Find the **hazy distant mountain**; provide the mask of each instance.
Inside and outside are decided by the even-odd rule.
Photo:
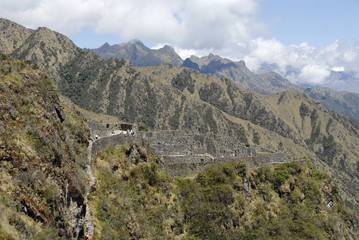
[[[273,94],[287,90],[298,90],[299,87],[289,82],[288,80],[273,72],[261,74],[255,74],[249,70],[246,66],[244,61],[235,62],[228,59],[217,56],[211,54],[207,56],[199,58],[200,57],[193,56],[189,59],[193,62],[198,64],[199,70],[203,73],[212,74],[218,77],[227,77],[239,83],[246,88],[260,93],[267,94]]]
[[[359,94],[355,93],[347,92],[344,91],[338,92],[328,88],[313,87],[303,89],[303,92],[317,101],[321,103],[325,106],[338,112],[344,114],[353,118],[357,120],[359,119]]]
[[[145,46],[141,41],[137,40],[133,40],[127,43],[117,44],[111,46],[107,43],[97,49],[92,50],[94,51],[105,59],[114,58],[122,59],[130,61],[133,65],[138,66],[147,66],[158,65],[162,64],[169,63],[175,66],[180,66],[183,61],[173,48],[167,45],[159,49],[151,49]]]
[[[277,73],[270,72],[259,74],[255,74],[246,67],[244,61],[240,61],[236,62],[210,54],[209,56],[198,58],[200,57],[193,56],[187,60],[187,68],[197,64],[200,72],[212,74],[218,77],[227,77],[247,88],[254,91],[265,94],[274,94],[289,90],[297,90],[305,93],[324,105],[328,108],[353,118],[359,121],[359,94],[347,92],[338,92],[328,88],[312,87],[306,87],[294,84],[290,82]],[[333,77],[339,78],[350,77],[350,74],[338,73],[332,73]],[[275,66],[263,64],[261,72],[272,69]],[[288,71],[294,71],[294,69],[288,69]],[[191,61],[192,65],[188,62]]]

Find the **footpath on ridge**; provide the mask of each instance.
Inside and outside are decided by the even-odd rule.
[[[87,157],[86,170],[89,178],[87,182],[86,190],[85,194],[86,212],[84,222],[84,230],[85,236],[93,236],[94,234],[94,223],[93,223],[91,211],[90,206],[88,203],[88,198],[92,188],[93,188],[96,182],[96,179],[93,174],[91,165],[92,163],[92,154],[93,140],[91,139],[89,140],[88,149],[88,153]]]

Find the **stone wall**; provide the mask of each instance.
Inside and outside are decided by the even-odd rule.
[[[105,137],[101,137],[94,141],[92,152],[93,156],[108,146],[120,145],[133,142],[145,146],[153,153],[159,157],[161,167],[172,175],[180,175],[199,171],[209,164],[228,161],[232,160],[244,162],[250,165],[258,165],[269,166],[281,162],[290,161],[284,153],[257,153],[255,147],[247,147],[232,137],[215,135],[214,134],[202,135],[188,134],[182,131],[159,131],[137,132],[133,135],[123,134],[109,135],[106,131],[102,129]],[[113,129],[108,130],[113,132]]]
[[[102,150],[110,146],[122,145],[128,143],[135,142],[139,142],[141,141],[139,137],[136,135],[130,135],[118,134],[116,135],[108,136],[97,139],[99,140],[94,140],[92,150],[92,154],[93,156],[97,154]]]
[[[92,121],[88,121],[89,128],[91,129],[92,139],[94,139],[96,135],[102,137],[104,137],[118,134],[120,130],[121,131],[131,131],[131,130],[135,133],[137,133],[138,129],[136,124],[122,123],[109,123],[105,124],[97,123]]]

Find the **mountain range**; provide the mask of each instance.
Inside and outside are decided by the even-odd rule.
[[[297,85],[292,83],[275,72],[264,72],[260,74],[256,74],[250,71],[246,66],[244,61],[234,61],[211,54],[204,57],[200,57],[192,56],[184,60],[182,60],[172,47],[166,46],[160,49],[156,50],[148,48],[141,41],[135,40],[127,43],[117,44],[112,46],[105,44],[97,49],[92,50],[106,59],[113,57],[130,61],[135,66],[151,66],[168,63],[173,65],[195,69],[203,73],[231,79],[246,88],[253,91],[264,94],[274,94],[289,90],[295,90],[303,92],[310,96],[330,109],[337,111],[355,119],[359,121],[359,111],[357,106],[359,106],[359,94],[344,91],[340,92],[335,91],[328,88],[312,87]],[[272,68],[266,68],[269,70]]]
[[[32,75],[43,68],[49,75],[45,85],[52,80],[58,92],[67,97],[81,107],[94,112],[112,115],[124,121],[146,126],[153,130],[182,130],[190,133],[223,135],[235,138],[241,145],[252,146],[263,152],[281,152],[292,160],[305,159],[330,175],[339,186],[340,194],[346,205],[357,217],[359,210],[359,174],[359,123],[354,119],[326,108],[324,104],[341,106],[348,115],[358,113],[354,106],[358,96],[350,93],[337,93],[329,89],[313,88],[305,88],[294,85],[276,73],[253,74],[245,65],[243,61],[235,62],[213,55],[201,58],[195,57],[182,61],[170,46],[157,50],[151,50],[138,41],[118,45],[113,48],[107,44],[101,47],[107,58],[101,57],[96,51],[81,49],[65,36],[45,28],[34,30],[25,28],[8,20],[0,19],[0,51],[32,64]],[[60,131],[61,141],[55,138],[53,142],[65,149],[71,144],[68,139],[76,140],[77,148],[68,159],[74,159],[84,151],[83,140],[86,130],[78,132],[71,124],[84,127],[73,119],[64,130],[55,124],[56,131]],[[48,113],[58,122],[65,120],[60,107],[49,107],[57,104],[56,97],[51,97],[55,103],[47,104],[39,98],[30,95],[29,99],[18,102],[16,106],[34,99],[38,99],[42,108],[49,105]],[[51,127],[36,119],[36,113],[42,114],[42,110],[31,110],[27,112],[34,122],[30,122],[29,128],[39,121],[38,134],[43,136],[47,130],[54,132]],[[17,120],[12,101],[6,102],[11,96],[5,95],[3,105],[10,109],[6,116],[6,126],[10,128],[10,119]],[[102,204],[99,208],[107,214],[114,204],[120,206],[119,202],[106,203],[97,198],[97,203]],[[17,82],[20,87],[27,78],[27,68],[18,72],[16,78],[9,75],[9,79],[23,79]],[[148,171],[140,174],[140,169],[130,173],[130,169],[125,169],[126,176],[121,176],[121,180],[138,175],[146,178]],[[136,63],[120,60],[121,56],[106,49],[116,49]],[[9,130],[8,136],[17,147],[17,131]],[[56,166],[58,158],[55,153],[45,151]],[[79,194],[78,181],[74,179],[73,195]],[[101,159],[97,166],[112,171],[105,163]],[[50,184],[62,186],[56,178],[48,180]],[[152,61],[157,61],[162,65],[146,66]],[[41,144],[35,145],[43,155]],[[83,206],[83,199],[78,199],[78,205]],[[110,194],[103,189],[98,194]],[[35,136],[35,142],[44,138]],[[44,99],[47,94],[40,91],[41,95]],[[30,147],[27,154],[34,154]],[[153,186],[142,185],[148,190]],[[60,190],[58,194],[63,197],[64,192]],[[7,77],[8,68],[3,67]],[[309,174],[310,170],[300,170]],[[8,65],[17,65],[16,61]],[[68,113],[71,117],[77,113]],[[33,136],[30,130],[30,141]],[[62,223],[56,218],[58,225]],[[22,94],[26,93],[24,88]]]

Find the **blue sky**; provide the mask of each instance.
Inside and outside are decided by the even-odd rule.
[[[244,60],[251,71],[258,71],[264,62],[276,67],[272,69],[295,83],[325,86],[340,90],[347,90],[359,92],[359,0],[220,0],[65,0],[1,0],[0,5],[0,17],[6,18],[33,29],[44,26],[69,36],[79,46],[85,48],[96,48],[105,43],[116,44],[138,38],[150,47],[160,47],[166,44],[173,46],[183,59],[192,55],[203,56],[212,53],[235,60]],[[333,78],[332,72],[349,72],[352,77],[348,79]],[[289,67],[297,71],[288,72]]]
[[[337,40],[345,40],[349,42],[355,41],[359,41],[359,28],[355,29],[359,23],[359,0],[291,0],[263,0],[258,2],[259,8],[257,15],[259,20],[266,24],[266,30],[262,33],[264,37],[273,37],[287,45],[297,45],[303,42],[306,42],[314,46],[326,46]],[[129,39],[122,39],[117,32],[101,33],[96,33],[93,27],[85,26],[78,31],[69,35],[79,46],[93,48],[101,46],[105,42],[112,44],[121,43]],[[156,46],[156,42],[146,39],[140,39],[149,45]]]
[[[347,41],[359,40],[359,29],[357,26],[359,23],[359,0],[353,0],[285,0],[262,0],[262,11],[260,14],[260,18],[269,24],[269,34],[285,44],[299,44],[302,42],[307,42],[312,45],[317,46],[325,46],[330,44],[336,40],[349,40]]]
[[[71,39],[73,41],[79,46],[83,48],[97,48],[107,42],[108,43],[112,45],[121,43],[123,41],[118,34],[114,33],[96,33],[93,27],[88,26],[84,26],[77,32],[70,34],[69,36]]]

